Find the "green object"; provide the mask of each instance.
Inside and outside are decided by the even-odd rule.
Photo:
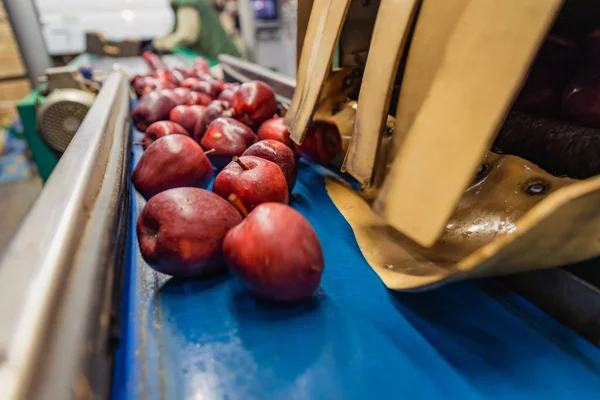
[[[20,102],[18,103],[17,108],[21,121],[23,127],[24,135],[27,141],[35,162],[37,166],[38,172],[43,181],[46,182],[57,163],[59,158],[43,141],[36,131],[36,103],[40,92],[36,89]]]
[[[173,4],[173,9],[176,14],[179,7],[192,7],[197,10],[201,18],[200,25],[200,36],[198,41],[189,47],[199,54],[216,60],[219,54],[228,54],[233,56],[240,57],[240,53],[231,37],[224,29],[221,24],[218,14],[208,2],[204,0],[176,0]]]
[[[183,59],[190,59],[192,60],[196,58],[201,56],[209,63],[209,67],[213,68],[212,67],[218,64],[218,63],[219,62],[214,59],[204,56],[190,49],[186,48],[177,48],[172,51],[173,54]]]

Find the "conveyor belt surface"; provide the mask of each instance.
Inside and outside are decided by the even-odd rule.
[[[600,350],[549,317],[517,295],[492,281],[459,284],[420,294],[393,293],[387,290],[363,258],[349,226],[328,197],[323,182],[324,170],[302,163],[290,205],[304,214],[313,225],[322,243],[326,262],[321,289],[311,302],[295,307],[285,307],[257,302],[227,276],[204,281],[184,281],[170,278],[150,269],[141,258],[135,237],[135,222],[144,204],[143,198],[132,189],[131,242],[125,281],[120,345],[115,362],[113,392],[114,399],[365,399],[434,398],[489,399],[578,399],[597,398],[600,391]],[[133,167],[141,155],[141,147],[134,146]],[[134,140],[139,141],[141,133],[133,132]]]

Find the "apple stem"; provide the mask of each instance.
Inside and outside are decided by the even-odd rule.
[[[235,156],[232,158],[234,162],[235,162],[244,170],[250,170],[250,167],[244,163],[244,162],[240,160],[238,156]]]
[[[248,216],[249,213],[243,202],[233,193],[229,195],[227,199],[229,203],[233,205],[240,213],[244,218]]]
[[[212,149],[205,151],[204,154],[207,155],[215,152],[216,151],[213,147]]]

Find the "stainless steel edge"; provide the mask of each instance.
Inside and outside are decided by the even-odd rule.
[[[22,225],[0,263],[0,399],[24,398],[41,366],[40,362],[47,354],[48,334],[59,316],[59,305],[68,286],[84,238],[89,232],[89,222],[104,184],[116,134],[125,135],[123,129],[112,129],[110,124],[116,124],[116,118],[126,121],[128,117],[122,117],[123,107],[127,116],[128,104],[118,99],[128,98],[127,82],[123,74],[116,72],[108,76],[96,100]],[[102,266],[90,264],[86,267],[92,269]],[[72,297],[71,301],[80,301]]]
[[[229,75],[237,81],[244,82],[251,80],[261,80],[270,85],[274,90],[280,102],[290,104],[296,85],[296,79],[272,71],[267,68],[251,63],[229,55],[219,55],[219,62],[225,74]]]

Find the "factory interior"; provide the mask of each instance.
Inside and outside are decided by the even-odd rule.
[[[600,2],[585,0],[1,0],[0,17],[0,399],[245,399],[597,399],[600,392]]]

